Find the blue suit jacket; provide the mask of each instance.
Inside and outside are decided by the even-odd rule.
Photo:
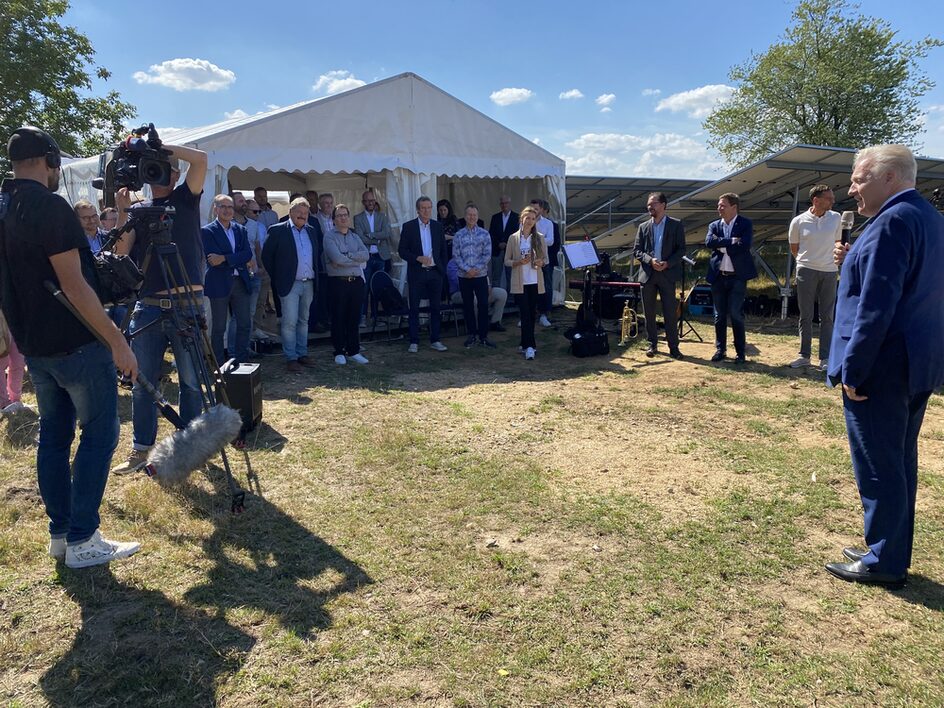
[[[263,265],[270,276],[273,288],[280,297],[288,295],[295,283],[298,263],[298,256],[290,221],[276,223],[268,229],[267,236],[262,252]],[[314,279],[314,284],[317,289],[319,246],[320,232],[309,223],[304,226],[312,246]]]
[[[222,225],[217,219],[200,229],[205,254],[214,253],[224,255],[227,259],[219,266],[207,266],[204,281],[204,294],[210,298],[228,297],[233,287],[232,271],[235,269],[249,291],[251,278],[246,264],[253,258],[252,250],[249,244],[246,228],[235,221],[231,222],[235,238],[235,252],[231,246]]]
[[[709,283],[713,283],[718,276],[723,255],[719,249],[725,248],[732,261],[735,271],[734,277],[739,280],[750,280],[758,275],[750,249],[753,235],[752,221],[739,214],[734,221],[730,238],[725,238],[721,220],[716,220],[709,225],[705,242],[706,246],[712,250],[709,261],[707,279]],[[740,238],[740,243],[736,244],[731,243],[734,238]]]
[[[417,218],[402,224],[398,253],[407,263],[407,276],[408,280],[416,273],[421,272],[423,267],[416,261],[417,257],[423,255],[419,226],[419,219]],[[435,220],[430,220],[430,229],[432,252],[435,268],[444,279],[446,276],[447,254],[442,224]]]
[[[868,389],[866,382],[873,376],[880,376],[891,367],[907,366],[910,395],[932,390],[944,383],[944,217],[916,191],[911,190],[889,201],[869,222],[846,256],[841,269],[834,329],[831,343],[828,373],[830,381]],[[905,362],[900,355],[903,343],[907,355]]]

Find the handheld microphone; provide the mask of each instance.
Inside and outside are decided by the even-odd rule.
[[[851,232],[854,222],[855,213],[852,211],[843,211],[841,217],[841,237],[840,241],[844,245],[848,244]]]

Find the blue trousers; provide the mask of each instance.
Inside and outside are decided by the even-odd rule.
[[[711,285],[714,311],[714,322],[716,337],[716,349],[721,352],[725,352],[727,339],[726,333],[728,317],[730,317],[735,349],[737,356],[744,356],[746,345],[745,324],[743,312],[743,307],[746,290],[746,281],[730,276],[724,276],[718,275]]]
[[[908,393],[908,368],[904,346],[900,345],[900,357],[895,364],[890,357],[881,357],[887,364],[875,369],[881,371],[856,390],[868,396],[867,400],[856,402],[843,395],[844,409],[853,467],[864,513],[864,539],[870,550],[862,561],[878,572],[900,575],[906,572],[911,563],[914,528],[918,458],[917,440],[931,391],[914,394]]]
[[[99,511],[113,454],[118,442],[117,388],[114,364],[110,350],[95,341],[66,356],[52,357],[26,357],[38,404],[40,425],[37,465],[38,484],[48,517],[51,537],[66,538],[68,543],[80,543],[89,539],[99,526]],[[81,430],[80,441],[70,466],[70,455],[77,422]]]
[[[251,298],[251,291],[247,289],[240,278],[234,277],[230,294],[226,296],[209,298],[212,317],[211,343],[217,363],[221,365],[224,361],[224,336],[227,330],[228,321],[227,317],[231,310],[235,324],[235,336],[229,339],[229,354],[239,362],[249,362],[249,343],[252,323]]]
[[[309,327],[309,315],[312,302],[315,296],[314,281],[310,280],[304,281],[296,280],[288,294],[280,298],[282,313],[280,331],[283,352],[288,361],[295,361],[302,357],[307,355]],[[324,281],[318,289],[326,289]]]

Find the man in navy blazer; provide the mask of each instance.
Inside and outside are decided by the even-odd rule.
[[[683,358],[679,348],[679,335],[677,321],[677,309],[676,284],[682,274],[682,258],[685,253],[685,234],[681,221],[666,216],[667,196],[661,192],[653,192],[648,197],[646,206],[651,218],[638,227],[634,247],[634,255],[641,265],[638,279],[642,286],[642,295],[649,346],[646,355],[653,358],[657,351],[656,298],[657,293],[661,300],[666,335],[670,356],[677,359]]]
[[[857,152],[848,193],[856,200],[859,213],[871,219],[852,247],[837,246],[835,259],[842,262],[834,328],[827,371],[830,384],[842,384],[844,410],[854,472],[864,511],[865,549],[847,548],[842,552],[850,562],[826,564],[827,571],[847,581],[898,586],[905,582],[912,555],[917,478],[918,436],[930,394],[944,382],[944,219],[915,189],[917,165],[911,151],[903,145],[877,145]]]
[[[224,336],[227,325],[227,316],[231,310],[236,322],[236,342],[230,342],[230,355],[240,362],[249,362],[249,342],[252,322],[250,310],[251,290],[251,278],[246,264],[253,258],[246,228],[234,220],[234,200],[225,194],[214,197],[213,204],[216,220],[201,228],[201,234],[207,266],[204,281],[204,294],[210,300],[211,318],[211,343],[218,365],[224,362]]]
[[[752,222],[739,214],[739,195],[727,192],[719,198],[717,208],[720,218],[709,225],[705,242],[707,247],[712,250],[709,261],[707,278],[712,290],[716,339],[716,351],[710,360],[714,362],[723,360],[726,355],[726,338],[727,320],[730,316],[736,354],[735,364],[746,363],[746,342],[743,309],[747,281],[756,277],[757,273],[750,249],[753,235]]]
[[[407,278],[409,294],[409,331],[410,343],[408,351],[415,354],[418,350],[419,334],[419,316],[420,300],[425,299],[429,300],[430,316],[430,347],[438,351],[444,351],[448,348],[440,342],[440,304],[446,273],[447,256],[442,224],[432,219],[432,200],[422,195],[416,202],[418,218],[404,223],[401,230],[398,254],[407,262]]]
[[[282,311],[280,333],[283,351],[287,361],[287,371],[298,374],[304,366],[313,367],[317,365],[307,356],[309,314],[317,287],[320,234],[309,221],[309,202],[301,196],[291,201],[288,220],[275,224],[269,228],[262,252],[263,265],[270,274],[273,289],[280,298]]]
[[[500,211],[492,215],[488,229],[492,240],[492,254],[491,283],[492,287],[501,287],[503,282],[502,275],[506,270],[510,273],[510,268],[504,268],[505,249],[509,237],[519,229],[519,214],[511,209],[511,200],[509,196],[502,195],[499,202],[500,206]],[[506,290],[510,275],[504,278]]]

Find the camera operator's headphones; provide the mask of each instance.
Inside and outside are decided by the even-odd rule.
[[[13,140],[13,136],[17,136],[23,141],[27,143],[32,143],[39,142],[43,144],[36,147],[46,147],[45,153],[37,154],[32,156],[45,158],[45,163],[49,168],[54,169],[61,167],[61,156],[59,147],[55,140],[46,132],[38,128],[30,126],[24,126],[14,131],[11,141]]]

